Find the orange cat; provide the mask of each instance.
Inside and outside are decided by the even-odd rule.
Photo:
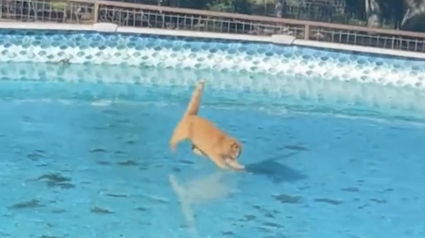
[[[233,138],[217,128],[213,123],[197,115],[199,110],[201,97],[204,86],[204,80],[200,80],[188,106],[181,120],[175,129],[171,139],[170,144],[172,151],[175,151],[177,144],[182,141],[187,139],[192,142],[192,150],[195,154],[208,157],[221,168],[230,168],[238,170],[243,170],[244,166],[239,164],[237,161],[242,151],[242,146],[240,142],[234,138]]]

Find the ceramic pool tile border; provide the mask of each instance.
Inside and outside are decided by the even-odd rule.
[[[284,35],[258,36],[239,34],[214,33],[208,32],[185,31],[181,30],[170,30],[150,28],[123,27],[110,23],[98,23],[90,25],[86,25],[45,23],[2,22],[0,22],[0,29],[44,30],[84,31],[99,32],[141,34],[195,38],[202,38],[222,40],[233,40],[251,42],[280,44],[281,45],[290,45],[304,47],[310,47],[328,50],[335,50],[345,52],[352,52],[370,54],[375,54],[379,56],[389,56],[425,60],[425,53],[404,51],[400,50],[385,49],[373,47],[359,46],[334,43],[295,39],[295,37]]]

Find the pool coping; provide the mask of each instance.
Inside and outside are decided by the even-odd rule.
[[[61,23],[24,22],[0,22],[0,29],[5,29],[40,30],[51,30],[74,31],[108,32],[111,33],[124,33],[143,34],[169,36],[176,36],[192,38],[203,38],[227,40],[234,40],[250,42],[268,43],[284,45],[288,45],[319,48],[331,50],[335,50],[389,56],[394,56],[398,57],[420,59],[425,60],[425,53],[372,47],[351,45],[345,44],[324,42],[299,39],[289,35],[277,34],[269,36],[259,36],[240,34],[206,32],[162,29],[152,28],[129,27],[125,27],[110,23],[104,23],[86,24],[82,25]]]

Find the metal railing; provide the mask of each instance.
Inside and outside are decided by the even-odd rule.
[[[383,48],[420,52],[425,52],[425,33],[410,32],[395,30],[391,30],[318,22],[238,14],[156,6],[121,2],[92,0],[0,0],[0,20],[5,21],[30,22],[50,22],[74,24],[91,24],[99,22],[114,23],[120,26],[157,28],[164,29],[187,30],[224,33],[232,33],[254,35],[261,35],[284,34],[292,35],[299,39]]]

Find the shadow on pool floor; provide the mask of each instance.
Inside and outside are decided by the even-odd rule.
[[[273,182],[276,183],[288,182],[292,182],[300,180],[307,178],[307,176],[297,171],[278,162],[278,160],[285,159],[289,158],[300,153],[298,152],[294,152],[281,156],[269,159],[257,163],[246,165],[246,171],[259,175],[264,175]]]

